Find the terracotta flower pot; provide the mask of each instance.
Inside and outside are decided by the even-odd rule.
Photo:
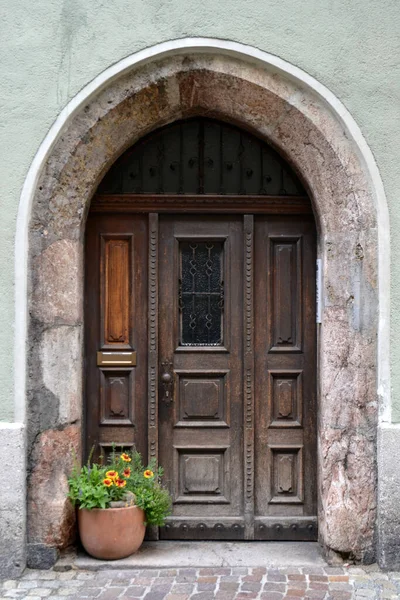
[[[87,553],[96,558],[106,560],[112,560],[124,558],[136,552],[143,542],[145,531],[145,516],[144,511],[136,506],[131,506],[120,508],[96,509],[78,509],[78,525],[81,542]]]

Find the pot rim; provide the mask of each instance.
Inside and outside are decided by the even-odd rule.
[[[136,505],[131,505],[133,506],[128,506],[112,508],[111,507],[105,508],[91,508],[93,509],[85,508],[81,508],[80,506],[76,506],[79,511],[86,511],[90,512],[99,511],[117,511],[131,509],[135,509],[141,510],[144,512],[141,508]]]

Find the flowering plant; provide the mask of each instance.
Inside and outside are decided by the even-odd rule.
[[[169,493],[161,484],[161,479],[163,472],[161,467],[156,468],[156,463],[153,459],[148,466],[144,467],[140,453],[136,452],[131,454],[127,452],[116,453],[114,446],[108,464],[104,466],[102,456],[99,463],[92,463],[90,454],[87,464],[80,468],[76,460],[69,481],[69,491],[68,496],[73,504],[81,509],[108,508],[135,505],[144,510],[147,524],[152,525],[162,526],[171,509],[171,499]]]

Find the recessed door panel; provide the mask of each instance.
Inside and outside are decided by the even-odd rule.
[[[268,271],[270,275],[270,298],[269,307],[271,323],[271,345],[268,351],[279,352],[294,352],[302,350],[302,300],[301,291],[302,279],[301,275],[302,259],[302,249],[303,241],[301,236],[296,236],[292,238],[269,236],[269,260]]]
[[[175,427],[200,427],[212,425],[214,427],[229,427],[229,371],[205,371],[197,370],[188,372],[182,371],[175,371],[177,386],[175,397],[177,408],[178,420]]]

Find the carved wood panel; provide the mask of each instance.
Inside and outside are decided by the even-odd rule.
[[[108,455],[111,451],[113,442],[119,447],[131,448],[136,447],[147,457],[147,361],[147,247],[148,231],[147,216],[131,215],[122,219],[114,215],[89,215],[86,234],[85,313],[86,332],[85,339],[85,365],[86,425],[85,448],[87,454],[95,445],[95,457],[102,453]],[[97,353],[105,349],[110,357],[128,349],[136,352],[136,366],[97,366]]]
[[[269,446],[271,466],[271,493],[270,504],[279,503],[286,504],[297,503],[301,504],[303,499],[303,476],[302,453],[302,447],[285,446]]]
[[[267,392],[271,409],[270,425],[274,427],[301,427],[303,414],[302,393],[302,370],[298,371],[269,371],[269,384]]]
[[[254,266],[255,262],[254,251],[254,216],[245,214],[243,221],[244,227],[243,261],[244,265],[243,277],[244,281],[243,334],[243,360],[244,382],[243,394],[244,406],[244,462],[245,497],[244,504],[245,532],[245,539],[254,539],[254,400],[254,283]]]
[[[277,238],[270,236],[270,271],[272,275],[270,283],[271,287],[271,300],[270,307],[272,323],[272,335],[270,351],[284,352],[301,350],[302,338],[302,311],[301,284],[302,238],[286,239]]]
[[[230,470],[228,467],[228,457],[227,448],[214,448],[210,447],[204,448],[176,448],[178,464],[178,478],[175,499],[175,504],[181,504],[183,503],[196,505],[204,503],[214,503],[228,504],[230,493]]]
[[[134,416],[133,412],[135,403],[133,395],[134,391],[134,381],[135,373],[134,369],[123,369],[119,370],[115,369],[100,369],[100,425],[134,425]]]
[[[148,280],[148,325],[149,329],[148,340],[148,422],[149,426],[148,447],[148,456],[153,459],[158,457],[158,296],[159,292],[158,269],[158,215],[154,213],[150,213],[148,222],[149,234],[148,271],[149,275]]]
[[[130,336],[131,316],[131,304],[134,291],[132,287],[132,236],[105,236],[101,235],[101,257],[100,261],[101,279],[102,335],[103,333],[102,348],[131,348]]]
[[[228,396],[229,384],[229,371],[220,372],[216,371],[210,372],[197,370],[188,372],[182,371],[175,371],[177,386],[175,398],[177,409],[177,413],[178,421],[175,426],[178,427],[201,427],[210,424],[214,427],[227,427],[229,420],[229,400]]]

